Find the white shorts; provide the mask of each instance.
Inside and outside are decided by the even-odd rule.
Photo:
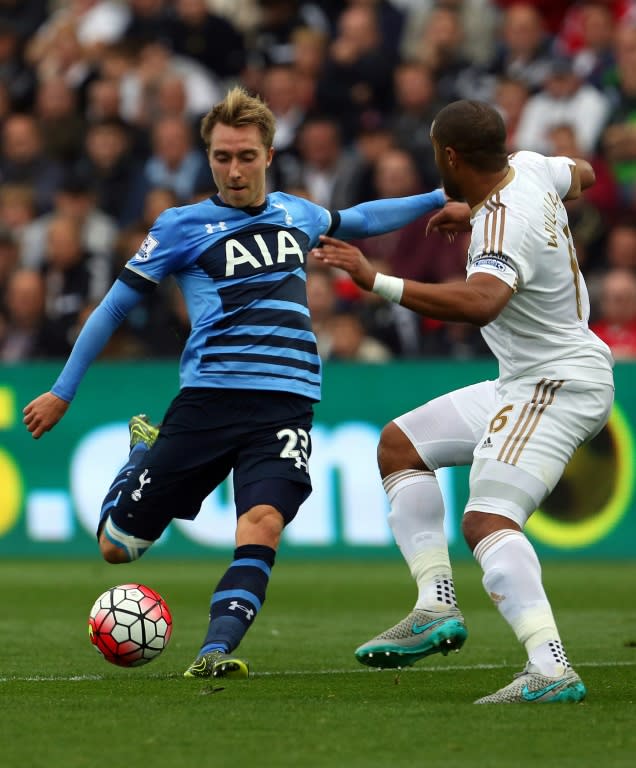
[[[397,418],[395,422],[408,437],[429,469],[472,464],[470,479],[470,496],[466,509],[500,514],[515,520],[521,527],[558,482],[567,464],[578,447],[595,436],[607,422],[613,403],[614,389],[608,385],[577,381],[524,378],[505,385],[498,381],[485,381],[443,395]]]

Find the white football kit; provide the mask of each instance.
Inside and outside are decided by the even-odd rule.
[[[571,184],[570,158],[544,156],[530,152],[518,152],[510,157],[510,171],[500,185],[471,212],[472,235],[468,255],[467,276],[484,272],[506,282],[514,293],[498,317],[482,329],[483,336],[499,363],[499,379],[486,381],[447,394],[395,419],[430,469],[471,463],[469,510],[502,514],[522,525],[555,486],[576,449],[599,432],[607,422],[613,401],[612,355],[608,347],[588,328],[589,296],[579,269],[563,199]]]

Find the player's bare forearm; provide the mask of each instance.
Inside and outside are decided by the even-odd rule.
[[[596,179],[594,170],[588,161],[581,158],[572,158],[575,164],[571,167],[572,183],[566,195],[563,199],[564,201],[577,199],[583,191],[594,185]]]
[[[467,322],[480,326],[486,325],[496,317],[510,299],[513,290],[499,278],[485,274],[475,274],[467,281],[461,281],[439,284],[422,283],[410,280],[404,280],[404,286],[399,303],[421,315],[445,321]],[[373,290],[376,279],[377,272],[369,263],[360,249],[344,241],[322,235],[321,239],[322,247],[311,252],[315,258],[330,266],[346,271],[358,286],[368,291]]]
[[[33,400],[23,410],[24,417],[23,421],[27,429],[32,435],[33,439],[38,439],[46,432],[51,430],[65,414],[70,404],[50,392],[46,392]]]
[[[444,321],[470,323],[481,327],[495,319],[510,299],[512,291],[507,284],[497,278],[482,274],[471,277],[468,281],[458,281],[439,284],[421,283],[410,280],[405,280],[400,304],[424,316]]]

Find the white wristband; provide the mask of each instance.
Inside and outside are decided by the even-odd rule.
[[[378,272],[376,274],[372,290],[376,294],[392,302],[399,303],[403,294],[404,286],[404,280],[393,276],[389,276]]]

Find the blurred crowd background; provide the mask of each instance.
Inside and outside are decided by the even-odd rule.
[[[278,118],[269,187],[304,196],[332,210],[366,201],[429,191],[440,185],[428,134],[438,108],[458,98],[481,98],[498,107],[506,123],[510,148],[587,158],[596,171],[597,183],[581,199],[567,204],[578,257],[591,294],[593,327],[611,346],[617,359],[636,357],[636,3],[630,0],[513,2],[495,0],[0,0],[0,359],[5,364],[66,356],[90,310],[98,303],[162,209],[206,198],[216,192],[199,133],[200,118],[236,83],[263,97]],[[381,362],[391,359],[434,357],[465,359],[488,355],[477,328],[427,320],[371,294],[362,294],[345,275],[311,263],[308,270],[308,298],[323,359]],[[465,277],[467,235],[450,242],[438,234],[425,235],[425,218],[397,232],[358,242],[382,271],[420,280],[439,282]],[[179,356],[189,326],[179,292],[170,280],[131,314],[103,352],[105,360]]]

